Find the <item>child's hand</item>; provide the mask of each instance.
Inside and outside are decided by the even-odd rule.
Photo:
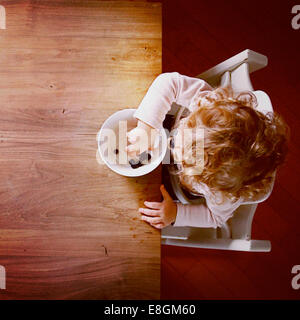
[[[143,214],[141,219],[147,222],[156,228],[160,229],[165,227],[169,225],[176,220],[177,212],[177,205],[173,201],[173,200],[162,184],[160,188],[164,200],[161,202],[151,202],[145,201],[144,204],[149,208],[139,208],[139,212]]]
[[[126,150],[129,155],[134,157],[136,155],[145,151],[147,151],[153,149],[154,147],[155,138],[157,134],[157,132],[154,128],[143,122],[139,120],[136,128],[133,129],[127,133],[127,136],[129,144],[126,148]],[[144,140],[142,139],[146,139],[146,141]]]

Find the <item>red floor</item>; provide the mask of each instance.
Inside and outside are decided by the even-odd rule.
[[[163,2],[163,72],[176,71],[189,76],[195,76],[222,61],[247,48],[267,55],[269,59],[269,66],[251,75],[254,88],[266,91],[271,98],[274,109],[284,117],[291,129],[290,152],[285,166],[279,171],[272,195],[266,202],[259,205],[253,224],[253,238],[272,240],[272,253],[251,253],[182,248],[162,245],[162,299],[300,299],[300,291],[291,288],[291,270],[294,265],[300,264],[300,223],[298,194],[299,178],[299,170],[298,161],[300,154],[299,124],[300,114],[299,98],[300,86],[300,30],[293,30],[291,26],[291,9],[296,1],[244,1],[170,0]]]

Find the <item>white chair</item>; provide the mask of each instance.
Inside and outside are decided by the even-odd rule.
[[[273,183],[269,193],[262,198],[256,201],[244,203],[235,211],[233,216],[222,228],[210,228],[178,227],[168,226],[162,230],[161,237],[162,244],[169,245],[189,247],[243,251],[269,252],[271,249],[271,243],[267,240],[253,240],[251,237],[252,222],[258,203],[266,200],[272,192],[275,178],[275,173]],[[248,90],[254,93],[258,101],[258,110],[264,113],[269,112],[273,112],[272,104],[267,94],[262,91],[254,91],[251,83],[249,74],[257,70],[261,69],[267,65],[267,57],[263,55],[247,49],[240,53],[197,76],[206,81],[214,87],[230,83],[235,91],[241,91]],[[171,183],[173,190],[180,202],[184,204],[194,203],[198,201],[189,199],[182,190],[176,176],[170,174]],[[179,105],[172,105],[170,113],[174,115],[180,110]]]

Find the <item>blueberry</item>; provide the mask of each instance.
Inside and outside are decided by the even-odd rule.
[[[139,155],[139,161],[142,162],[148,161],[152,158],[151,157],[150,153],[148,153],[145,151]]]
[[[137,160],[135,159],[131,159],[130,158],[129,163],[131,167],[131,168],[135,169],[141,167],[139,166],[143,166],[142,165],[138,159]]]
[[[174,138],[173,136],[170,140],[170,148],[173,149],[174,149]]]

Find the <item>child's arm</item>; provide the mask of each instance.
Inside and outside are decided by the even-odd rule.
[[[163,202],[151,202],[145,201],[144,203],[147,208],[139,208],[139,211],[142,215],[141,219],[145,221],[154,227],[160,229],[165,227],[173,223],[176,219],[177,212],[177,208],[176,204],[168,193],[163,185],[161,185],[160,190],[163,196]]]
[[[184,205],[180,203],[177,203],[177,216],[175,221],[174,226],[189,226],[193,227],[214,228],[221,227],[231,216],[232,218],[233,213],[236,208],[233,208],[228,211],[220,212],[219,211],[217,215],[215,210],[213,211],[208,208],[206,204],[200,204],[194,205],[190,204]]]
[[[215,206],[211,205],[212,209],[208,208],[206,204],[202,204],[194,205],[190,204],[184,205],[180,203],[175,203],[163,186],[161,186],[161,190],[164,200],[161,202],[149,202],[145,201],[145,206],[148,208],[139,208],[139,213],[143,214],[142,219],[150,224],[154,227],[161,229],[173,223],[174,226],[185,226],[211,228],[221,227],[233,214],[236,209],[240,206],[242,199],[234,203],[229,203],[225,206]]]
[[[152,127],[158,129],[162,128],[162,124],[166,115],[170,109],[173,102],[183,106],[188,107],[193,97],[200,91],[209,91],[213,89],[202,79],[190,77],[182,75],[177,72],[170,73],[162,73],[154,80],[143,99],[138,108],[134,114],[135,117]]]
[[[139,129],[143,129],[148,136],[149,146],[148,144],[148,149],[152,149],[151,140],[154,144],[155,139],[150,139],[151,135],[152,129],[162,129],[162,124],[166,115],[170,109],[173,102],[186,107],[189,107],[191,100],[200,92],[209,91],[213,89],[202,79],[190,77],[182,75],[177,72],[173,72],[171,73],[165,73],[161,74],[154,80],[138,108],[134,113],[134,117],[138,119],[138,123],[137,128],[135,128],[128,133],[128,140],[130,144],[126,149],[129,155],[134,156],[139,151],[141,151],[138,139],[139,134],[141,134]]]

